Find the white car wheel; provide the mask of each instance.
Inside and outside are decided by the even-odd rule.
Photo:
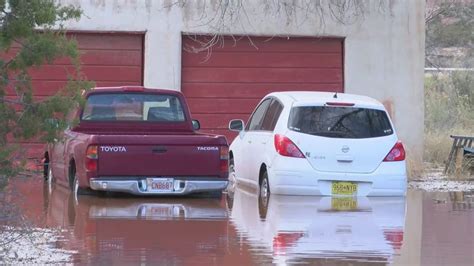
[[[267,172],[264,172],[260,186],[258,204],[259,202],[259,210],[260,218],[262,219],[266,219],[266,216],[269,202],[270,194],[270,189]]]

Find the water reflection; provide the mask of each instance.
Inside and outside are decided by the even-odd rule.
[[[260,253],[266,253],[271,256],[273,263],[291,263],[302,262],[314,264],[334,263],[338,265],[364,265],[370,262],[383,265],[393,261],[393,257],[398,255],[403,241],[403,233],[405,221],[405,198],[378,197],[368,198],[342,198],[295,196],[272,195],[266,203],[258,200],[257,194],[253,191],[238,187],[233,194],[233,200],[231,218],[241,236]]]
[[[45,193],[47,205],[46,220],[47,226],[65,228],[62,240],[56,243],[59,248],[79,251],[74,256],[74,262],[101,264],[146,263],[164,265],[179,265],[188,264],[219,265],[240,255],[242,251],[238,246],[234,246],[236,236],[229,228],[227,207],[221,199],[172,198],[162,199],[153,198],[89,197],[85,196],[76,200],[66,188],[55,186],[50,193]],[[236,260],[245,262],[246,256],[241,256]]]
[[[169,265],[258,265],[303,263],[313,265],[386,265],[474,265],[474,192],[426,192],[409,190],[406,199],[401,198],[360,198],[355,201],[343,198],[335,200],[327,197],[293,197],[272,195],[267,202],[259,201],[255,192],[238,187],[222,199],[192,198],[84,197],[77,201],[70,194],[68,189],[54,185],[50,187],[39,178],[12,179],[5,198],[17,215],[1,211],[4,222],[17,227],[27,224],[36,230],[45,229],[58,233],[60,237],[48,238],[52,248],[74,252],[72,262],[80,264],[146,264]],[[58,261],[44,256],[37,263]],[[23,251],[35,243],[28,246],[19,246]]]

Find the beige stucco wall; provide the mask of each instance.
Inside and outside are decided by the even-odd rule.
[[[181,34],[186,33],[207,33],[256,35],[311,36],[336,36],[345,38],[344,61],[345,92],[368,95],[386,103],[390,108],[399,136],[406,145],[411,159],[420,162],[423,143],[423,126],[424,114],[423,109],[424,27],[425,0],[367,0],[363,1],[353,0],[349,2],[366,4],[365,13],[357,15],[356,9],[349,9],[344,18],[353,18],[343,23],[337,21],[323,0],[324,9],[315,9],[304,4],[318,1],[292,0],[270,1],[242,0],[244,6],[235,5],[237,1],[209,0],[180,1],[176,0],[58,0],[62,4],[80,5],[85,14],[80,21],[68,23],[67,28],[73,30],[100,31],[145,31],[145,86],[167,88],[179,90],[181,77]],[[301,8],[286,8],[273,3],[295,3]],[[235,3],[228,6],[224,15],[222,3]]]

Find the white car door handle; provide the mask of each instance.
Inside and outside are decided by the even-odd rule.
[[[265,142],[261,142],[261,144],[265,144],[264,145],[268,142],[263,141]]]
[[[253,142],[250,140],[248,140],[248,143],[251,144]]]

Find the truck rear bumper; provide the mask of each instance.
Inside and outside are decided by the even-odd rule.
[[[221,191],[227,187],[229,181],[216,178],[209,178],[205,180],[185,179],[186,180],[176,179],[173,180],[173,189],[169,191],[150,191],[147,187],[146,179],[127,179],[119,178],[115,179],[111,178],[91,178],[89,182],[91,189],[100,191],[121,192],[137,195],[184,195],[193,193]]]

